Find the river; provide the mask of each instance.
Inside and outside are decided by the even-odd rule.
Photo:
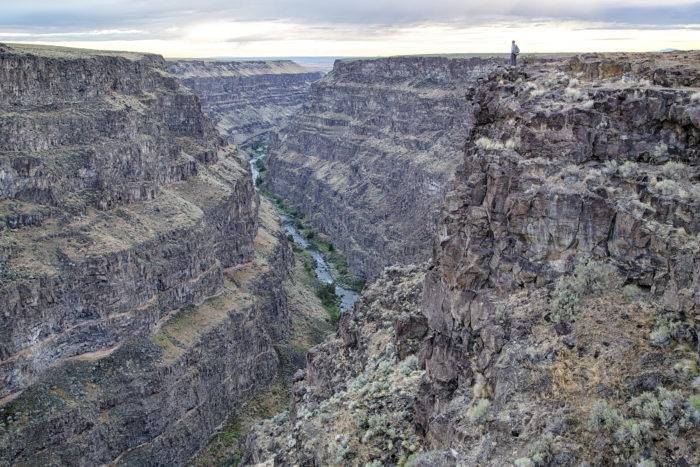
[[[341,313],[351,310],[359,295],[354,291],[341,286],[334,279],[330,268],[322,253],[317,250],[297,229],[293,220],[283,213],[277,211],[280,216],[286,233],[290,236],[296,245],[304,250],[309,252],[314,261],[315,271],[316,278],[322,283],[329,284],[335,283],[335,293],[340,299],[340,309]],[[267,155],[264,151],[259,151],[255,156],[251,157],[250,164],[253,181],[255,182],[260,174],[256,163]]]

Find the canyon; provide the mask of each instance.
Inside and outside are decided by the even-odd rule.
[[[168,61],[154,55],[0,44],[0,312],[0,464],[97,465],[400,465],[423,466],[502,465],[695,465],[700,463],[700,322],[700,52],[528,57],[516,68],[494,58],[398,57],[339,61],[323,78],[289,62]],[[352,308],[341,314],[335,333],[309,273],[318,267],[289,235],[279,200],[294,208],[294,218],[346,255],[349,268],[369,281]],[[254,187],[249,151],[269,148],[269,156],[257,155],[267,171],[258,190]]]
[[[273,206],[254,189],[246,156],[225,141],[202,111],[200,101],[167,72],[168,65],[160,56],[20,45],[1,45],[0,50],[1,142],[0,162],[2,281],[0,292],[0,382],[0,464],[181,464],[205,445],[218,426],[279,376],[282,349],[288,348],[295,322],[309,331],[328,328],[328,320],[317,298],[298,283],[294,271],[294,257]]]
[[[700,281],[700,158],[700,53],[616,54],[527,60],[521,67],[496,66],[468,93],[474,120],[444,200],[429,262],[420,265],[387,268],[365,292],[353,311],[342,316],[336,336],[308,353],[306,371],[296,378],[290,411],[257,426],[248,439],[247,463],[283,465],[400,465],[423,466],[503,465],[696,465],[700,460],[700,381],[698,377]],[[328,173],[321,163],[316,176]]]
[[[244,147],[274,139],[279,129],[285,126],[290,117],[300,109],[306,100],[310,91],[311,83],[320,79],[322,73],[308,70],[293,62],[285,60],[269,61],[191,61],[180,60],[168,62],[167,70],[201,100],[203,109],[221,133],[225,135],[230,142]]]
[[[477,59],[453,60],[438,57],[400,58],[337,61],[335,68],[327,77],[313,85],[308,103],[282,131],[279,139],[273,147],[270,162],[269,189],[301,208],[315,228],[329,236],[347,256],[350,268],[358,275],[374,278],[386,266],[424,261],[428,259],[439,210],[448,182],[458,163],[461,150],[474,124],[474,107],[466,95],[497,66],[496,62]]]

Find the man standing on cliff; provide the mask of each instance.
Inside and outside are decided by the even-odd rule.
[[[515,40],[512,41],[511,52],[511,65],[515,67],[517,60],[517,56],[520,52],[520,50],[518,46],[517,45]]]

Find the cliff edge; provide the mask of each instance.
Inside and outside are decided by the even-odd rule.
[[[306,373],[296,384],[289,412],[259,426],[248,439],[248,462],[441,466],[474,465],[694,465],[700,462],[700,395],[698,325],[700,305],[700,53],[588,55],[567,59],[535,59],[518,68],[494,67],[468,95],[474,120],[443,205],[430,263],[424,267],[389,268],[364,294],[352,314],[344,315],[336,338],[309,353]]]

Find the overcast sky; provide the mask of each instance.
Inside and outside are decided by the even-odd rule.
[[[156,52],[172,57],[261,56],[359,56],[422,53],[498,52],[508,51],[511,38],[519,41],[522,51],[545,52],[686,49],[700,49],[700,0],[343,0],[0,0],[0,42],[34,42],[82,47]]]

